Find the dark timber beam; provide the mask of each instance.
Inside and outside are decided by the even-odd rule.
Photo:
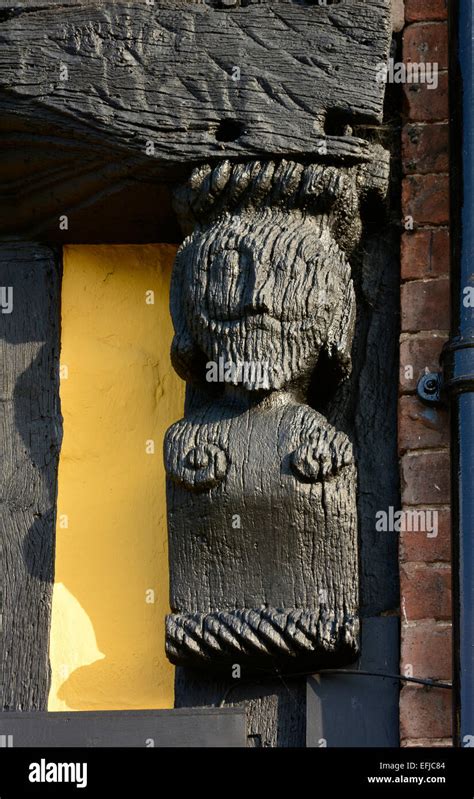
[[[59,748],[80,747],[123,748],[140,747],[155,748],[168,747],[191,748],[197,747],[230,748],[243,747],[246,743],[246,725],[245,712],[238,708],[199,708],[179,710],[97,711],[52,712],[46,713],[11,713],[0,716],[0,740],[6,740],[7,746],[31,748]]]
[[[2,543],[1,576],[2,606],[1,657],[1,710],[46,710],[49,688],[49,637],[54,560],[57,481],[57,470],[62,430],[59,400],[60,261],[53,249],[33,244],[11,244],[0,245],[0,286],[2,290],[2,309],[0,313],[1,394],[0,399],[0,534]]]
[[[81,230],[81,209],[129,189],[150,200],[150,218],[138,219],[130,236],[140,240],[139,228],[167,231],[177,239],[177,229],[170,229],[171,213],[167,196],[156,197],[156,184],[181,179],[192,164],[227,157],[236,159],[287,155],[353,161],[371,159],[364,128],[382,121],[384,84],[376,80],[377,66],[387,58],[391,32],[390,0],[346,0],[326,6],[293,4],[289,2],[261,3],[224,10],[187,2],[67,2],[0,4],[0,141],[6,162],[0,197],[0,234],[50,235],[58,232],[58,216],[70,214],[70,238],[107,240],[107,213],[103,213],[102,230]],[[115,222],[123,221],[130,206],[128,201],[111,211]],[[165,207],[162,220],[156,208]]]

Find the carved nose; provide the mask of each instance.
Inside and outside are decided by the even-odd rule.
[[[268,286],[265,285],[268,279],[268,271],[266,268],[254,269],[253,280],[247,291],[244,306],[245,313],[249,315],[256,315],[270,312],[271,304],[271,298],[268,291]]]

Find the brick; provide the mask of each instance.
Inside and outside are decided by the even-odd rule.
[[[401,286],[401,328],[403,332],[414,332],[426,330],[441,330],[448,329],[450,325],[450,294],[448,277],[429,280],[419,281],[411,281]]]
[[[452,630],[450,624],[441,624],[429,621],[427,622],[418,622],[412,626],[402,625],[401,646],[401,659],[402,673],[406,674],[406,667],[411,666],[412,676],[440,680],[450,680],[452,676]]]
[[[411,22],[433,20],[443,20],[447,19],[447,0],[405,0],[405,18],[407,22]]]
[[[427,563],[440,562],[450,563],[451,557],[451,516],[449,508],[430,508],[437,511],[437,536],[432,536],[423,531],[401,531],[399,541],[399,556],[401,562],[423,562]]]
[[[434,619],[440,621],[451,621],[451,570],[449,566],[418,563],[402,563],[400,567],[400,579],[401,611],[404,622],[408,622],[425,619]]]
[[[422,505],[430,507],[437,504],[448,504],[450,497],[450,461],[448,449],[439,452],[433,451],[414,453],[409,452],[401,457],[402,505]]]
[[[425,405],[417,397],[409,396],[401,396],[399,402],[399,415],[398,440],[399,452],[404,453],[407,449],[414,450],[449,446],[449,419],[446,408]]]
[[[403,36],[403,59],[405,63],[410,61],[416,63],[429,63],[438,65],[438,71],[447,70],[449,61],[448,54],[448,27],[446,22],[432,22],[424,23],[420,22],[406,27]]]
[[[420,377],[426,371],[430,372],[439,370],[439,360],[443,346],[447,339],[447,334],[425,333],[417,334],[403,334],[400,343],[400,393],[415,392]]]
[[[404,282],[401,289],[400,390],[398,450],[404,454],[401,460],[402,500],[404,510],[419,510],[422,503],[437,513],[438,529],[435,538],[427,531],[400,531],[400,544],[402,613],[411,623],[402,625],[401,668],[411,663],[414,675],[449,680],[451,672],[450,588],[450,510],[446,505],[449,501],[450,478],[448,418],[445,410],[426,406],[406,392],[414,392],[422,372],[439,370],[439,356],[446,337],[440,332],[449,329],[449,234],[447,229],[423,230],[423,226],[447,225],[449,218],[449,162],[448,41],[446,0],[405,0],[405,17],[408,24],[403,33],[403,59],[405,63],[437,63],[439,84],[435,90],[426,83],[406,83],[403,87],[405,124],[402,130],[402,201],[403,217],[412,216],[416,230],[402,234],[401,255],[401,277]],[[452,746],[451,730],[452,696],[449,690],[425,689],[419,686],[403,686],[400,700],[401,747],[429,747]],[[423,332],[428,330],[440,331],[434,335]]]
[[[415,226],[426,225],[449,224],[449,175],[411,175],[404,178],[402,182],[402,202],[403,216],[411,216],[414,220]]]
[[[449,172],[449,127],[447,123],[414,124],[405,125],[402,132],[402,158],[404,174],[443,173]]]
[[[450,267],[449,234],[449,230],[444,228],[429,230],[420,230],[402,235],[401,248],[401,274],[402,280],[440,277],[449,275]]]
[[[438,85],[436,89],[428,88],[427,84],[416,83],[411,84],[407,83],[403,85],[404,103],[404,114],[407,119],[416,122],[442,121],[448,119],[449,115],[448,86],[448,79],[446,71],[438,74]]]
[[[421,738],[428,739],[450,738],[452,734],[452,692],[447,689],[439,689],[408,686],[403,686],[400,696],[400,730],[402,739],[406,738],[411,739]]]

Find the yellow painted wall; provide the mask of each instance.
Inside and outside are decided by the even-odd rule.
[[[184,385],[171,369],[169,354],[172,330],[168,307],[169,280],[176,247],[169,245],[123,246],[66,246],[65,250],[62,300],[61,402],[65,428],[59,470],[56,566],[50,641],[52,680],[48,710],[172,708],[174,670],[164,655],[164,616],[168,609],[168,576],[166,530],[165,480],[162,458],[162,442],[165,429],[183,414]],[[145,302],[151,298],[154,291],[154,305]]]

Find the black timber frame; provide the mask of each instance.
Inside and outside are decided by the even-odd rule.
[[[241,708],[194,708],[181,710],[103,711],[13,713],[0,714],[0,748],[26,747],[39,748],[100,747],[104,748],[131,747],[160,748],[165,747],[194,748],[200,747],[225,748],[245,747],[246,742],[246,728],[245,711]]]

